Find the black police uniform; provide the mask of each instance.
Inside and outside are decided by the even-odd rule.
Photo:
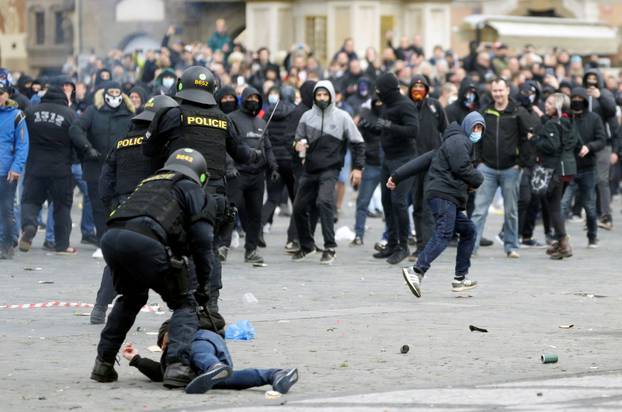
[[[197,284],[200,291],[204,290],[209,277],[213,237],[212,226],[213,216],[208,209],[210,203],[202,186],[180,173],[164,170],[142,181],[134,193],[118,208],[110,216],[107,223],[109,228],[100,242],[106,262],[112,270],[115,287],[121,295],[116,301],[101,335],[94,376],[100,363],[112,364],[139,311],[147,302],[149,289],[154,289],[174,312],[169,333],[169,344],[166,358],[169,368],[178,368],[181,363],[188,372],[190,363],[190,345],[198,324],[196,309],[197,303],[192,292]],[[166,370],[164,384],[170,386],[183,386],[184,382],[175,380],[175,376],[169,376],[168,382]],[[186,256],[192,256],[197,273],[187,270]]]
[[[181,147],[194,148],[206,158],[210,178],[205,188],[208,193],[215,195],[215,199],[221,206],[218,210],[224,210],[226,201],[225,176],[225,159],[227,152],[236,162],[245,163],[255,161],[261,156],[244,144],[236,134],[228,117],[219,109],[213,96],[215,81],[212,73],[204,67],[193,66],[185,70],[178,82],[176,97],[182,99],[179,107],[159,111],[151,125],[143,145],[143,151],[148,157],[167,155]],[[222,286],[220,261],[216,258],[213,264],[213,272],[210,278],[210,308],[216,310],[218,293]],[[226,218],[220,215],[216,235],[216,245],[220,236],[220,221]],[[216,256],[216,250],[212,255]]]

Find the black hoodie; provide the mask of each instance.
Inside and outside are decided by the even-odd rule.
[[[426,94],[426,97],[420,102],[412,102],[417,106],[418,112],[419,128],[420,132],[417,137],[415,143],[417,154],[422,154],[431,150],[434,150],[441,146],[442,139],[442,135],[447,126],[447,121],[445,113],[440,103],[435,99]],[[421,75],[415,75],[410,83],[407,96],[411,96],[411,92],[416,83],[420,83],[424,85],[426,89],[426,93],[429,93],[430,87],[426,78]]]
[[[417,113],[417,109],[413,102],[407,97],[400,94],[397,78],[392,74],[383,74],[378,79],[376,85],[378,96],[383,103],[383,108],[379,117],[391,122],[390,127],[382,130],[380,135],[383,150],[387,159],[411,158],[415,156],[415,147],[414,142],[418,136],[419,124]]]
[[[255,95],[259,97],[259,103],[257,112],[261,109],[263,102],[261,94],[254,88],[249,86],[244,89],[241,97],[242,103],[240,108],[229,115],[238,135],[251,149],[258,149],[263,151],[264,155],[261,162],[240,164],[236,163],[235,167],[241,172],[256,174],[265,171],[266,167],[272,170],[279,169],[273,154],[270,139],[270,133],[265,130],[266,122],[255,114],[248,111],[244,103],[250,96]]]
[[[73,146],[82,148],[84,144],[76,144],[72,146],[69,131],[70,126],[77,120],[77,115],[68,106],[67,98],[61,88],[55,87],[50,87],[42,98],[41,103],[26,110],[27,124],[29,135],[29,152],[26,169],[28,175],[46,177],[61,177],[71,175],[71,170]]]
[[[278,106],[270,108],[264,115],[264,120],[268,121],[272,114],[272,119],[269,125],[270,141],[272,146],[272,150],[277,161],[287,161],[291,162],[293,153],[292,148],[295,133],[291,133],[290,122],[289,118],[296,106],[287,100],[280,99]]]
[[[573,114],[574,123],[578,131],[582,141],[589,149],[589,154],[582,158],[577,156],[577,168],[580,172],[594,169],[596,162],[596,153],[604,148],[607,140],[603,124],[600,116],[593,112],[588,112],[588,97],[586,89],[582,87],[572,88],[572,98],[581,97],[584,102],[583,112]]]
[[[229,114],[233,112],[238,109],[238,102],[236,93],[233,87],[227,85],[222,87],[221,87],[214,93],[214,97],[220,108],[225,114]],[[221,103],[221,99],[226,96],[231,96],[235,99],[234,103],[231,108],[223,107]]]
[[[608,140],[608,144],[612,144],[612,138],[616,141],[619,127],[617,123],[616,114],[616,105],[614,96],[605,86],[602,74],[599,69],[588,69],[583,76],[583,86],[587,88],[587,79],[588,75],[592,74],[596,75],[598,82],[598,88],[600,91],[600,97],[597,99],[591,99],[591,110],[589,106],[589,97],[588,100],[588,111],[594,112],[600,116],[605,127],[605,132]]]

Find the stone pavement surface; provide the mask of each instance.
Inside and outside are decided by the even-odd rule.
[[[601,248],[589,250],[581,224],[568,224],[576,255],[568,260],[550,261],[541,249],[521,250],[522,259],[507,260],[500,245],[484,248],[473,262],[471,274],[481,285],[468,293],[456,294],[450,291],[455,249],[449,249],[434,265],[423,283],[423,297],[417,300],[404,285],[399,268],[371,258],[373,245],[382,231],[381,219],[370,219],[366,245],[357,249],[340,242],[335,263],[329,267],[319,265],[319,258],[294,265],[283,252],[286,219],[277,217],[272,232],[265,237],[269,248],[261,250],[269,266],[257,269],[243,263],[242,250],[232,251],[224,269],[221,311],[229,322],[248,318],[256,328],[257,338],[249,342],[228,342],[237,368],[254,367],[299,367],[300,380],[290,393],[277,400],[265,400],[266,387],[244,391],[216,391],[194,396],[164,389],[160,384],[152,383],[121,359],[118,383],[100,384],[89,379],[101,326],[89,325],[88,308],[56,307],[33,309],[0,309],[0,372],[4,379],[0,387],[1,411],[49,411],[70,410],[103,411],[236,409],[253,410],[280,408],[299,410],[437,410],[460,411],[491,410],[622,410],[622,357],[619,352],[622,333],[622,283],[620,279],[622,240],[619,229],[600,233]],[[0,305],[56,301],[93,303],[104,263],[91,258],[92,248],[82,246],[77,257],[58,257],[43,251],[40,231],[29,254],[18,253],[13,261],[0,261]],[[140,313],[127,340],[135,343],[141,354],[158,360],[159,355],[146,349],[156,343],[154,333],[168,314]],[[501,217],[490,216],[486,234],[491,238],[501,226]],[[352,206],[345,208],[337,227],[353,225]],[[559,355],[559,363],[542,365],[539,356],[545,352]],[[242,296],[250,291],[258,300],[255,304],[245,303]],[[488,333],[469,332],[469,324],[488,329]],[[73,244],[79,246],[79,229],[74,229]],[[401,345],[410,345],[408,354],[400,354]],[[160,303],[158,295],[151,295],[150,303]],[[574,324],[569,330],[558,326]]]

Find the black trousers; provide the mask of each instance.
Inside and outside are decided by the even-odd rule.
[[[551,180],[550,186],[546,196],[548,202],[551,220],[552,225],[555,231],[555,238],[559,240],[566,236],[565,219],[561,211],[561,201],[564,189],[564,183],[559,180],[559,177],[554,176]]]
[[[435,220],[431,209],[427,204],[424,194],[424,184],[427,173],[422,173],[415,176],[414,183],[412,189],[413,218],[416,232],[416,246],[417,250],[421,251],[432,236],[434,232],[435,224]]]
[[[215,302],[217,301],[220,289],[222,289],[222,265],[220,260],[218,257],[217,248],[223,245],[223,239],[227,237],[228,232],[229,240],[228,246],[230,242],[231,231],[230,226],[219,220],[214,226],[214,235],[213,246],[211,254],[211,268],[209,282],[210,297]],[[205,188],[206,192],[214,196],[221,196],[225,198],[225,202],[228,196],[229,190],[229,185],[226,185],[225,181],[222,177],[221,179],[209,179]]]
[[[400,182],[396,189],[392,191],[386,188],[385,184],[392,172],[410,160],[409,157],[398,159],[384,159],[381,171],[381,187],[382,201],[388,232],[388,242],[387,246],[390,250],[398,247],[408,251],[408,240],[410,224],[408,213],[408,203],[407,199],[413,185],[414,177],[407,178]]]
[[[308,252],[315,248],[315,244],[313,236],[314,228],[309,208],[315,205],[319,213],[319,218],[321,223],[324,242],[324,248],[334,248],[337,246],[334,238],[334,220],[336,209],[336,192],[335,187],[340,170],[330,169],[317,173],[313,173],[303,172],[299,182],[295,200],[293,217],[297,228],[301,249]]]
[[[278,168],[280,177],[277,181],[273,182],[268,178],[267,183],[267,199],[263,206],[262,212],[261,225],[262,229],[267,222],[271,220],[273,214],[276,208],[282,201],[283,189],[287,187],[287,192],[293,205],[295,196],[295,179],[294,172],[291,161],[278,161]],[[287,233],[287,242],[291,242],[297,238],[297,234],[295,225],[291,218],[290,221]]]
[[[192,271],[185,271],[185,287],[180,286],[178,280],[179,272],[171,267],[165,248],[160,242],[132,231],[123,229],[111,229],[102,236],[101,246],[104,257],[113,274],[114,285],[121,295],[116,301],[103,329],[97,349],[99,358],[103,361],[113,363],[118,352],[142,307],[147,303],[149,290],[155,290],[173,311],[169,329],[169,342],[166,358],[167,364],[179,362],[190,366],[191,343],[198,326],[198,319],[196,311],[197,304],[191,291],[196,283]]]
[[[242,172],[235,180],[235,182],[232,186],[232,200],[239,208],[243,207],[244,213],[240,213],[241,222],[246,233],[245,242],[245,251],[254,251],[257,247],[260,231],[262,230],[261,223],[263,196],[265,188],[265,173],[250,174]]]
[[[53,211],[54,219],[55,247],[57,251],[65,251],[69,246],[69,241],[71,230],[71,210],[73,199],[73,179],[72,175],[61,177],[39,177],[26,174],[24,182],[24,186],[22,198],[22,204],[21,227],[32,226],[37,227],[37,219],[42,206],[46,200],[50,200],[54,205]]]
[[[99,180],[86,180],[88,192],[89,199],[91,202],[91,204],[96,231],[97,238],[100,242],[103,235],[106,230],[106,211],[102,201],[99,194]]]

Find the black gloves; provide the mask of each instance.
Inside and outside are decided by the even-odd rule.
[[[273,182],[275,182],[279,180],[280,178],[280,174],[279,174],[277,169],[273,169],[270,176],[270,180]]]
[[[380,118],[380,119],[377,120],[375,126],[376,129],[382,130],[390,128],[392,124],[390,120]]]
[[[208,290],[204,287],[199,287],[195,293],[194,292],[194,296],[199,306],[206,306],[209,298],[209,295]]]
[[[88,160],[97,160],[101,158],[101,154],[95,149],[91,146],[87,148],[84,154],[85,159]]]

